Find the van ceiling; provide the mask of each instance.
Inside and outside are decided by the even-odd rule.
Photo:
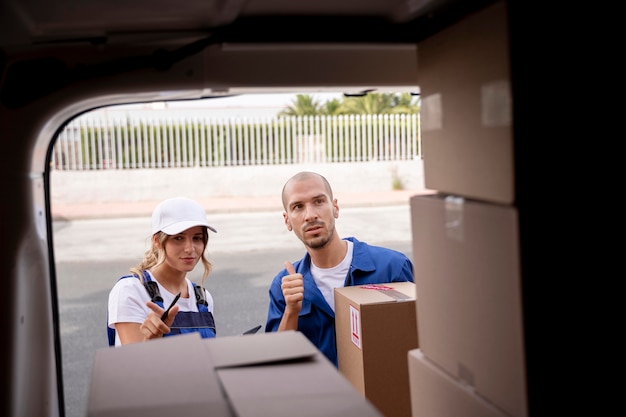
[[[491,0],[224,0],[0,0],[0,47],[6,47],[87,41],[97,43],[130,42],[138,38],[176,32],[195,32],[211,36],[220,42],[240,42],[245,43],[266,42],[417,42],[468,13],[495,2]]]

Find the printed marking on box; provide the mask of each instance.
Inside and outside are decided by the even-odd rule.
[[[350,318],[351,336],[351,340],[354,345],[359,349],[361,349],[361,332],[360,317],[360,313],[358,309],[351,305],[350,306]]]
[[[414,298],[408,295],[394,289],[392,287],[381,285],[368,284],[360,287],[366,289],[371,289],[376,290],[383,293],[393,299],[397,301],[409,300],[413,300]]]

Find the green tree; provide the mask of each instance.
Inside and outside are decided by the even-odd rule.
[[[323,114],[323,107],[320,102],[312,96],[307,94],[298,94],[294,100],[283,110],[278,113],[278,116],[313,116]]]
[[[341,101],[338,99],[331,99],[333,100],[326,101],[323,106],[322,110],[322,114],[325,115],[333,115],[337,114],[338,110],[341,106]]]
[[[419,105],[419,96],[414,97],[409,93],[402,93],[398,94],[393,94],[392,101],[393,113],[399,113],[414,114],[418,113],[420,108]]]
[[[395,93],[370,93],[361,97],[349,97],[344,100],[338,112],[340,114],[389,114],[406,113],[410,114],[418,112],[419,108],[409,93],[393,94]]]
[[[284,109],[278,113],[278,116],[305,116],[328,115],[371,114],[414,114],[419,111],[418,98],[414,98],[408,93],[370,93],[360,97],[346,97],[340,100],[334,99],[321,103],[312,96],[307,94],[298,94],[294,100]]]

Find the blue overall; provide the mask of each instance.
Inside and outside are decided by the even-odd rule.
[[[199,312],[185,311],[179,311],[170,327],[170,332],[162,336],[165,337],[182,334],[196,332],[200,333],[202,338],[212,338],[216,337],[216,332],[213,314],[208,309],[208,304],[205,298],[204,288],[192,282]],[[144,270],[143,275],[145,280],[144,285],[150,296],[152,301],[164,309],[163,300],[160,294],[156,281],[153,281],[149,273]],[[115,329],[107,327],[109,346],[115,346]],[[137,275],[124,275],[120,279],[132,277],[139,279]]]

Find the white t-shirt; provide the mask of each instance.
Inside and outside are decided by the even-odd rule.
[[[343,260],[336,266],[329,268],[319,268],[311,261],[311,273],[319,289],[329,305],[335,312],[334,301],[334,288],[343,287],[351,264],[353,252],[353,242],[346,240],[347,244],[347,251]]]
[[[146,306],[146,302],[150,301],[150,297],[146,289],[141,280],[133,277],[129,277],[118,280],[109,293],[108,306],[108,326],[114,329],[117,322],[126,322],[143,323],[151,310]],[[199,312],[192,283],[189,279],[186,279],[190,296],[187,298],[180,298],[176,303],[179,307],[179,311],[188,311]],[[174,299],[176,294],[173,294],[167,290],[150,274],[153,280],[157,282],[160,293],[165,307],[169,306]],[[208,311],[213,313],[213,299],[210,293],[205,289],[205,293]],[[120,347],[121,343],[116,331],[116,336],[115,345]]]

